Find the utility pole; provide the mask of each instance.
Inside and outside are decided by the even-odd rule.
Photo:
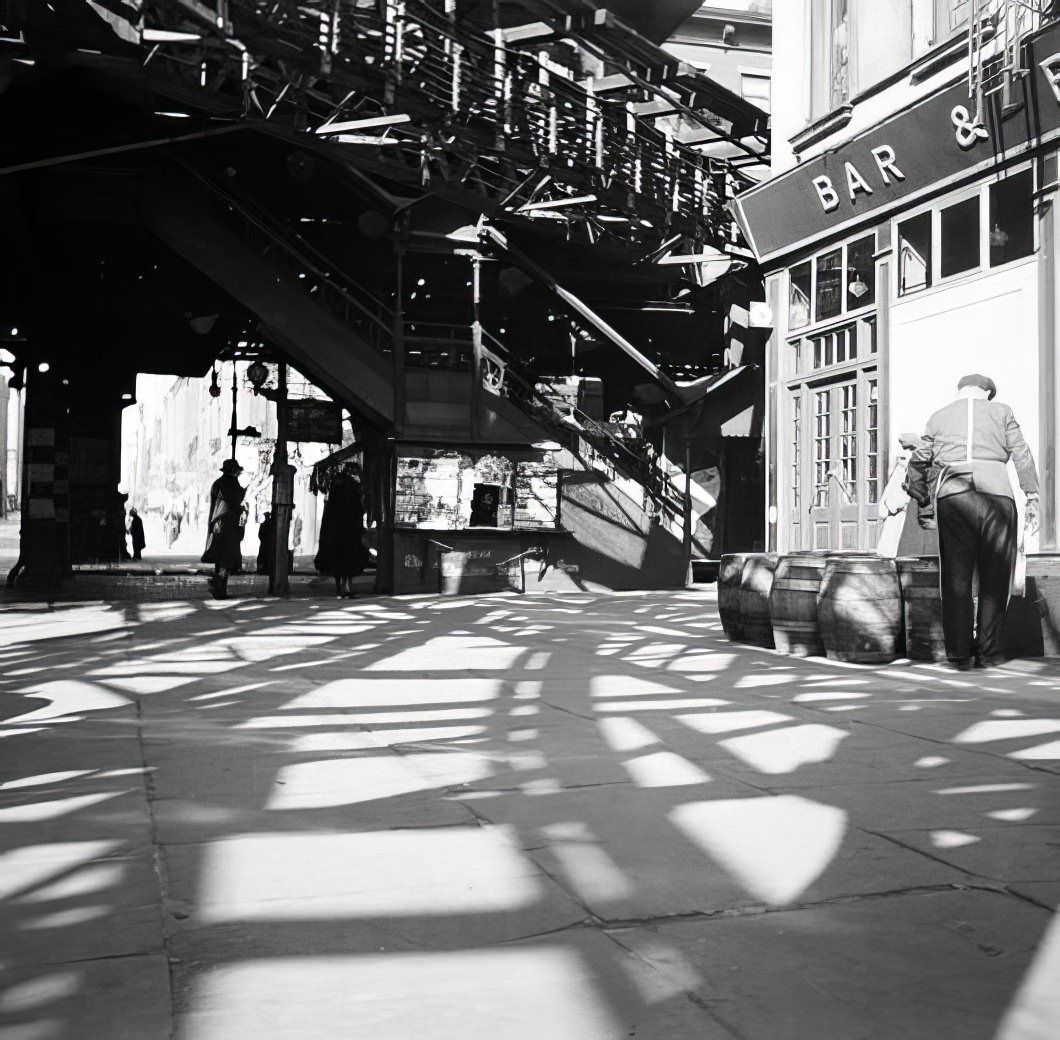
[[[277,388],[275,394],[277,414],[277,433],[272,469],[273,484],[272,510],[275,541],[269,585],[270,594],[285,598],[289,597],[290,587],[288,572],[289,562],[289,537],[293,500],[295,466],[288,463],[287,438],[287,364],[281,360],[277,367]]]

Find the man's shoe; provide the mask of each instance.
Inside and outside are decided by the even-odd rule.
[[[997,668],[1006,664],[1008,659],[1004,655],[999,654],[980,657],[977,662],[978,667],[985,669]]]
[[[971,671],[975,666],[975,662],[973,658],[969,657],[963,657],[959,658],[949,658],[948,661],[949,666],[958,671]]]

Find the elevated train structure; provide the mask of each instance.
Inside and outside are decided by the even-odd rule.
[[[395,464],[404,444],[483,452],[557,443],[569,470],[596,474],[645,538],[662,539],[673,583],[693,552],[688,486],[679,472],[729,460],[733,478],[745,481],[758,456],[761,379],[754,344],[733,317],[762,295],[759,273],[728,207],[734,195],[763,174],[769,162],[768,116],[658,46],[698,4],[575,0],[88,0],[0,1],[0,184],[7,262],[0,284],[0,338],[26,396],[21,583],[55,584],[70,565],[88,557],[120,476],[120,413],[132,400],[139,371],[202,377],[216,358],[257,356],[290,362],[349,411],[365,454],[381,557],[380,589],[394,588]],[[670,430],[665,451],[658,426],[652,451],[635,451],[601,418],[631,401]],[[602,380],[604,408],[560,409],[548,377]],[[726,549],[739,549],[757,521],[735,492]],[[643,562],[599,580],[634,587],[656,581]]]

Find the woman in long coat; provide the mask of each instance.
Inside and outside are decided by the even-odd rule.
[[[226,459],[222,466],[222,475],[212,485],[210,495],[210,515],[207,542],[201,562],[215,564],[215,573],[208,583],[214,598],[226,598],[229,573],[240,569],[242,565],[239,522],[245,490],[235,476],[243,470],[235,459]]]
[[[135,560],[142,560],[142,551],[146,545],[143,522],[136,509],[131,507],[129,514],[128,529],[133,553],[131,557]]]
[[[354,595],[352,579],[364,572],[368,559],[368,552],[363,543],[364,527],[364,506],[360,484],[350,472],[343,471],[332,481],[324,507],[318,551],[314,563],[318,572],[335,576],[336,596],[349,598]]]

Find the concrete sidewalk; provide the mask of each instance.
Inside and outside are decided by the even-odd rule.
[[[1054,1040],[1060,1033],[1060,931],[1052,915],[1060,896],[1060,668],[1042,661],[971,676],[904,662],[877,669],[790,658],[725,642],[710,589],[658,594],[105,604],[0,611],[0,1040],[620,1040]]]

